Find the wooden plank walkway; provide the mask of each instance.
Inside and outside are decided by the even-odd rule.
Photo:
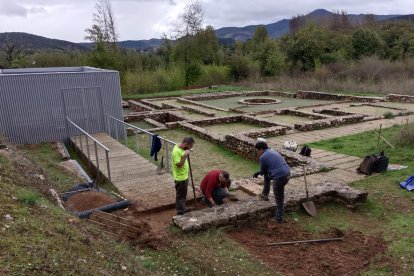
[[[161,209],[175,205],[175,191],[174,182],[171,174],[163,170],[160,175],[156,172],[157,165],[142,157],[105,133],[100,133],[91,135],[109,149],[110,170],[112,183],[126,198],[134,200],[137,204],[138,211],[144,211],[154,209]],[[100,147],[98,147],[98,157],[100,172],[108,179],[108,175],[105,156],[105,151]],[[76,145],[78,149],[84,156],[87,160],[87,150],[84,138],[83,140],[83,151],[81,151],[78,137],[72,137],[72,143]],[[96,158],[92,140],[88,138],[90,153],[90,158],[92,163],[96,168]],[[188,196],[188,200],[193,199],[191,185],[189,185]]]

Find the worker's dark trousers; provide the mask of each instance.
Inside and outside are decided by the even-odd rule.
[[[184,214],[185,210],[186,210],[185,206],[187,193],[188,185],[188,178],[187,180],[181,181],[175,181],[176,197],[176,210],[178,215]]]
[[[216,205],[221,205],[224,203],[224,199],[228,196],[228,194],[223,188],[219,187],[217,187],[212,191],[211,196]],[[208,200],[204,195],[203,200],[204,204],[209,207],[212,207],[211,203]]]
[[[287,184],[289,180],[289,176],[288,175],[279,178],[272,181],[273,191],[275,196],[276,206],[276,218],[277,222],[283,222],[284,220],[284,188],[286,184]],[[263,192],[261,192],[265,195],[268,195],[270,191],[270,180],[271,180],[269,176],[265,175],[264,178],[264,185]]]

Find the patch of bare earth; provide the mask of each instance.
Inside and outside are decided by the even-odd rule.
[[[368,266],[373,258],[378,255],[382,257],[383,253],[387,251],[387,245],[381,236],[375,236],[365,235],[361,232],[351,230],[343,232],[338,229],[334,229],[317,235],[303,230],[295,223],[277,224],[268,220],[264,220],[254,225],[245,226],[240,229],[229,232],[228,235],[241,244],[252,254],[277,271],[287,275],[354,275]],[[268,246],[267,243],[328,238],[335,238],[342,237],[344,241],[335,241],[323,243],[313,243],[288,245]]]

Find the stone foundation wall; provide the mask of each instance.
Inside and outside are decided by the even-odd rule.
[[[180,117],[176,115],[169,112],[161,111],[155,111],[151,112],[133,113],[124,116],[124,122],[140,121],[148,118],[156,121],[160,123],[164,124],[172,122],[184,121],[188,119],[181,117]]]
[[[214,132],[209,131],[203,128],[187,122],[178,122],[177,125],[178,127],[183,129],[191,133],[196,135],[201,138],[218,145],[223,145],[225,141],[223,137],[219,135]]]
[[[121,99],[121,104],[123,108],[125,108],[130,107],[130,103],[126,101],[122,100]]]
[[[331,115],[336,116],[343,116],[354,115],[358,113],[356,113],[348,112],[337,109],[330,109],[324,108],[326,109],[314,109],[313,111],[314,113],[323,114]]]
[[[354,115],[349,115],[337,117],[333,117],[325,119],[317,120],[309,122],[295,123],[294,125],[295,129],[297,129],[301,131],[308,131],[327,128],[336,127],[342,125],[359,123],[363,121],[365,116],[366,115],[356,114],[352,114]]]
[[[273,199],[267,201],[263,201],[255,198],[235,202],[227,203],[221,206],[210,208],[201,209],[181,216],[173,216],[173,223],[184,232],[195,232],[210,229],[208,228],[227,226],[231,225],[236,226],[250,221],[254,221],[271,216],[275,209],[275,203]],[[322,204],[330,202],[342,202],[348,208],[355,211],[362,202],[366,202],[368,193],[363,191],[357,190],[342,183],[333,182],[319,183],[310,198],[313,201],[317,204]],[[301,208],[301,204],[307,199],[303,192],[291,191],[287,190],[285,193],[285,212],[297,211]]]
[[[408,95],[392,94],[388,94],[386,97],[387,100],[390,101],[395,102],[399,102],[414,103],[414,96],[412,95]]]
[[[162,108],[162,106],[160,106],[151,102],[150,100],[146,100],[144,99],[139,101],[144,105],[148,106],[154,109],[155,110],[161,110]]]
[[[217,124],[227,124],[231,123],[242,122],[243,120],[243,116],[241,115],[237,115],[233,116],[219,117],[209,118],[198,120],[192,121],[192,124],[198,126],[207,126]]]
[[[177,107],[164,103],[162,103],[162,109],[177,109]]]
[[[373,102],[382,101],[385,99],[382,97],[376,97],[354,96],[350,95],[332,94],[324,92],[308,91],[304,91],[300,90],[296,93],[296,97],[302,99],[314,99],[325,100],[344,101],[365,102]]]
[[[228,110],[220,108],[201,103],[195,101],[189,100],[185,98],[178,98],[177,101],[183,103],[191,104],[197,106],[203,107],[206,108],[220,111],[224,111],[226,112]]]
[[[246,136],[251,138],[256,139],[259,137],[265,138],[269,137],[273,137],[282,135],[286,134],[287,127],[277,126],[272,126],[274,127],[263,128],[258,130],[254,130],[246,132],[241,133],[241,135]]]
[[[208,118],[200,120],[192,121],[192,124],[199,126],[207,126],[217,124],[243,123],[257,125],[266,128],[278,126],[287,127],[284,125],[280,125],[276,123],[260,118],[254,117],[256,116],[244,115],[233,115],[235,116],[218,117],[212,118]]]
[[[182,106],[182,110],[183,110],[199,114],[204,115],[210,117],[215,117],[215,113],[212,113],[204,111],[194,108],[186,106]]]
[[[277,115],[291,115],[295,116],[304,117],[317,120],[318,119],[323,119],[331,117],[323,114],[314,113],[310,112],[297,110],[291,109],[284,109],[274,113]]]
[[[274,91],[270,91],[266,90],[265,91],[261,91],[239,92],[222,92],[194,95],[186,96],[182,98],[187,99],[193,101],[212,100],[215,99],[220,99],[232,97],[239,97],[244,96],[248,97],[261,96],[270,96],[279,97],[294,98],[296,97],[295,93],[286,92]]]
[[[136,112],[137,112],[153,111],[157,109],[155,109],[149,106],[147,106],[139,102],[133,100],[129,100],[128,103],[130,104],[130,108]]]

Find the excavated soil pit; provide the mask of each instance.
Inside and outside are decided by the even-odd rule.
[[[117,201],[110,196],[104,193],[92,191],[93,192],[80,192],[71,196],[65,203],[68,209],[80,212],[101,207],[113,203]]]
[[[268,265],[284,275],[356,275],[358,271],[361,271],[368,266],[373,257],[386,251],[387,247],[385,241],[380,237],[368,236],[360,232],[351,230],[343,232],[338,229],[332,229],[318,235],[303,231],[295,222],[290,222],[283,224],[277,224],[268,220],[263,220],[254,225],[246,225],[239,230],[235,230],[228,233],[229,236],[244,246],[250,253],[266,263]],[[337,237],[343,237],[343,241],[337,241],[322,243],[269,246],[266,243],[328,238],[334,238]],[[388,261],[380,259],[383,263]]]
[[[113,213],[131,221],[144,222],[148,224],[151,228],[152,233],[160,237],[166,235],[165,229],[170,226],[172,221],[172,217],[176,215],[176,210],[173,208],[157,211],[144,211],[146,212],[139,211],[139,206],[134,204],[129,207],[122,210],[119,210]],[[197,204],[191,203],[187,203],[185,207],[190,208],[193,210],[198,210],[206,208],[199,199]]]

